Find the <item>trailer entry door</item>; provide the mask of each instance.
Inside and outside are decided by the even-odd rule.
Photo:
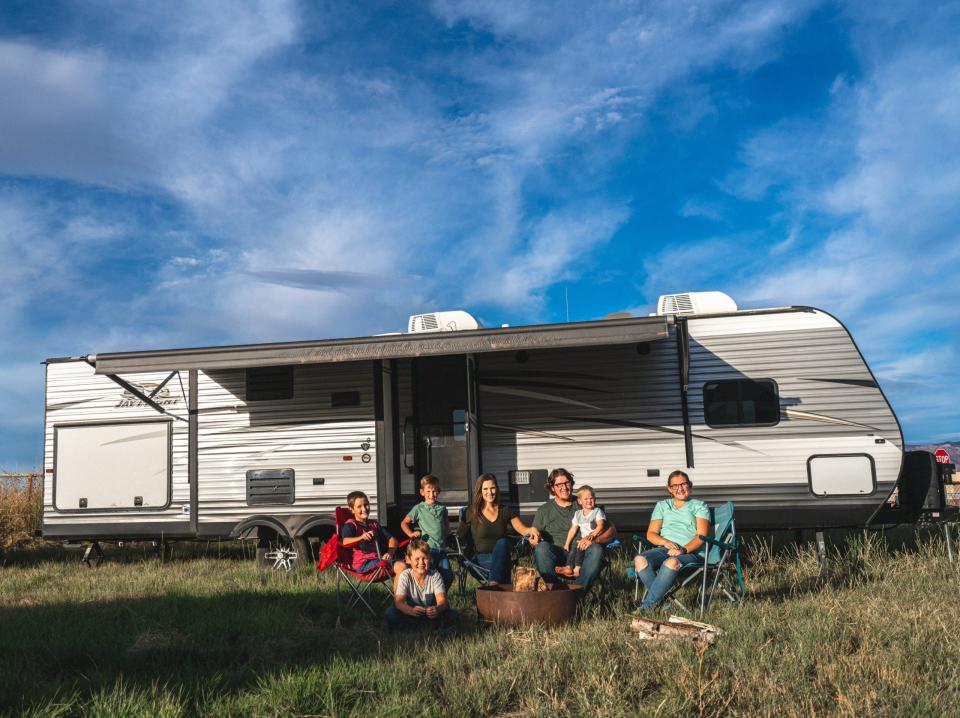
[[[416,445],[415,470],[417,478],[427,472],[439,477],[444,502],[453,505],[469,503],[469,488],[472,466],[476,460],[476,421],[469,396],[468,359],[460,355],[445,357],[423,357],[414,362],[415,379],[414,398],[418,440]]]
[[[170,500],[172,422],[168,420],[55,426],[53,502],[56,510],[65,512],[74,511],[158,510],[168,507]]]

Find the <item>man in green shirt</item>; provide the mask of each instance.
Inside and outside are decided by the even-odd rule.
[[[574,477],[567,469],[557,468],[550,473],[546,487],[553,497],[537,509],[533,522],[534,531],[530,535],[530,542],[535,548],[534,555],[537,569],[546,583],[556,583],[560,580],[555,572],[557,565],[566,565],[567,553],[562,547],[578,507],[573,497]],[[600,571],[603,557],[604,545],[615,537],[615,529],[611,522],[608,527],[587,549],[584,555],[580,575],[574,582],[582,585],[585,591],[589,590]]]

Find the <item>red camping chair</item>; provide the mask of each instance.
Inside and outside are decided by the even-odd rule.
[[[335,533],[325,544],[320,553],[317,569],[321,572],[332,566],[336,569],[336,587],[338,612],[337,625],[341,624],[342,608],[351,609],[359,604],[363,604],[374,617],[378,615],[367,598],[373,598],[371,591],[374,586],[380,587],[390,599],[393,595],[392,586],[388,583],[393,579],[394,571],[389,562],[381,560],[368,571],[361,573],[354,570],[351,563],[351,551],[341,545],[340,536],[343,526],[353,516],[346,507],[335,507]],[[348,589],[349,593],[344,601],[340,594]],[[379,544],[376,552],[381,555]],[[406,541],[399,545],[404,546]]]

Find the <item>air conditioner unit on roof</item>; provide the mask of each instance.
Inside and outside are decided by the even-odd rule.
[[[482,326],[476,318],[463,310],[455,310],[421,314],[410,316],[408,324],[408,333],[416,333],[446,331],[456,331],[478,329]]]
[[[738,307],[732,298],[723,292],[713,291],[706,292],[694,292],[663,295],[658,298],[657,315],[684,315],[728,313],[737,311]]]

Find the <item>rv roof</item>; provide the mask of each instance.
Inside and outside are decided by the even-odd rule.
[[[88,358],[95,366],[97,374],[113,374],[181,369],[219,369],[279,365],[321,363],[504,351],[526,349],[622,344],[659,340],[666,337],[673,318],[660,316],[638,318],[509,327],[423,334],[411,334],[264,344],[97,354]]]

